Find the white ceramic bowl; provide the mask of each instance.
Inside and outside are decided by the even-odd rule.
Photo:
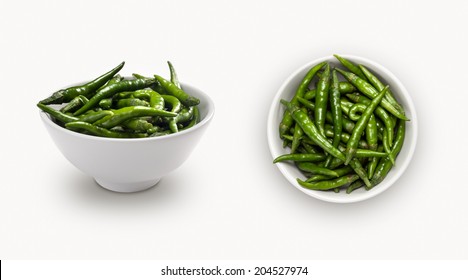
[[[357,64],[362,64],[374,73],[385,84],[389,85],[397,100],[401,103],[405,110],[407,116],[411,120],[406,123],[406,133],[404,143],[401,151],[397,157],[395,165],[384,180],[380,184],[368,191],[363,188],[356,190],[350,194],[343,192],[338,193],[321,191],[310,190],[302,187],[298,184],[296,178],[306,178],[292,163],[284,162],[275,164],[288,181],[299,190],[313,197],[326,201],[340,203],[347,203],[356,202],[368,199],[377,195],[388,189],[403,174],[409,163],[413,155],[417,140],[417,119],[414,105],[409,94],[400,81],[388,70],[384,67],[368,59],[356,56],[348,55],[340,55],[346,58]],[[270,150],[273,158],[289,152],[289,149],[282,148],[282,141],[279,137],[279,125],[283,116],[284,108],[280,103],[281,98],[289,101],[293,97],[300,82],[310,68],[322,61],[328,61],[332,67],[335,66],[344,69],[333,56],[328,56],[317,59],[304,65],[290,75],[282,85],[274,98],[270,108],[267,127],[267,134]]]
[[[52,121],[46,113],[39,112],[43,122],[54,142],[62,153],[72,164],[85,173],[93,177],[98,184],[107,189],[118,192],[135,192],[147,189],[158,183],[160,179],[182,165],[192,152],[210,123],[214,114],[214,104],[210,97],[195,87],[183,83],[183,88],[187,93],[200,99],[199,105],[201,120],[198,124],[186,130],[173,134],[158,137],[131,139],[117,139],[92,136],[79,133],[63,128]]]

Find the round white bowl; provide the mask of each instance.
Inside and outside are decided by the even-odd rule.
[[[213,118],[214,112],[214,104],[210,97],[197,88],[186,84],[181,84],[187,93],[200,99],[199,105],[201,121],[189,129],[168,135],[156,137],[131,139],[118,139],[93,136],[79,133],[63,128],[52,121],[48,114],[41,111],[40,115],[47,130],[56,145],[65,157],[76,167],[83,172],[93,177],[98,184],[106,189],[118,192],[136,192],[150,188],[158,183],[160,179],[182,165],[194,149]]]
[[[395,165],[382,182],[367,192],[364,188],[357,189],[349,195],[344,192],[336,193],[328,191],[317,191],[304,188],[297,183],[297,178],[305,179],[305,177],[292,163],[286,162],[275,163],[276,165],[287,180],[298,189],[308,195],[324,201],[339,203],[348,203],[362,201],[378,195],[393,185],[404,172],[412,158],[415,148],[417,140],[417,119],[414,105],[409,94],[403,85],[389,70],[373,61],[361,57],[349,55],[340,55],[357,64],[362,64],[375,74],[383,83],[389,85],[396,98],[405,110],[406,116],[411,120],[406,123],[406,133],[404,143],[401,151],[396,159]],[[315,65],[323,61],[328,61],[331,67],[337,67],[344,69],[340,64],[337,59],[332,56],[317,59],[304,65],[290,75],[282,85],[274,98],[270,108],[267,127],[267,134],[270,150],[273,158],[283,154],[289,153],[289,148],[285,150],[282,146],[282,141],[279,136],[279,127],[284,111],[284,106],[280,104],[280,99],[291,100],[299,84],[309,69]]]

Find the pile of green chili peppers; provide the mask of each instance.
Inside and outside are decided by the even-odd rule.
[[[308,189],[339,192],[344,188],[348,194],[363,186],[367,191],[379,184],[387,175],[395,163],[395,159],[402,148],[405,135],[405,123],[409,120],[406,116],[403,108],[394,97],[390,88],[383,83],[369,70],[365,66],[356,64],[338,55],[333,55],[347,71],[338,68],[330,69],[330,65],[326,62],[319,63],[310,69],[300,83],[291,101],[280,100],[286,108],[279,129],[279,133],[285,147],[290,147],[290,153],[282,155],[274,159],[274,163],[286,161],[292,161],[305,175],[307,180],[296,179],[301,186]],[[338,78],[338,72],[343,78],[341,82]]]
[[[168,62],[171,78],[167,80],[157,75],[151,78],[136,74],[128,79],[122,77],[117,73],[124,67],[124,61],[115,68],[88,83],[59,90],[37,104],[40,109],[49,114],[56,123],[68,129],[78,132],[102,137],[119,138],[133,138],[152,137],[166,135],[190,128],[200,121],[200,115],[198,107],[199,99],[189,95],[181,87],[175,70],[172,64]],[[59,110],[50,105],[50,104],[63,104]]]

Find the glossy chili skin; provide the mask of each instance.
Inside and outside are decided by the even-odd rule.
[[[322,181],[325,180],[333,179],[333,177],[332,176],[322,175],[318,174],[320,175],[314,175],[309,178],[304,182],[308,182],[307,183]],[[349,174],[354,171],[353,170],[350,166],[346,166],[341,168],[332,170],[340,177]]]
[[[144,133],[153,128],[153,125],[149,122],[146,120],[142,118],[132,118],[122,123],[122,126],[127,129],[129,129],[135,132],[139,132]]]
[[[169,123],[169,127],[172,133],[175,133],[179,131],[178,126],[179,123],[182,123],[190,120],[193,118],[194,110],[195,107],[193,106],[191,107],[185,107],[174,117],[170,119]]]
[[[341,94],[352,93],[356,91],[356,89],[352,84],[348,82],[340,81],[338,85],[339,91]],[[312,89],[307,91],[306,91],[303,97],[305,99],[310,100],[316,97],[316,89]]]
[[[318,175],[325,175],[333,177],[339,177],[338,173],[330,169],[322,167],[311,162],[297,162],[297,164],[298,168],[311,174]]]
[[[392,157],[395,158],[402,149],[406,131],[406,124],[404,120],[399,120],[397,127],[397,131],[394,145],[391,151],[390,155],[380,160],[373,177],[371,181],[371,186],[366,189],[371,189],[377,185],[385,179],[391,169],[393,164],[390,158]]]
[[[55,110],[55,109],[51,107],[41,103],[38,103],[37,106],[38,107],[43,111],[47,113],[57,120],[61,122],[62,123],[66,123],[80,120],[77,118],[61,112],[59,110]]]
[[[371,161],[369,162],[367,166],[368,177],[371,181],[372,180],[375,170],[381,158],[377,157],[372,157]],[[377,152],[383,152],[383,150],[384,150],[382,145],[379,145],[377,149]]]
[[[330,83],[330,67],[328,63],[327,63],[319,81],[317,85],[315,100],[315,124],[322,136],[325,136],[324,127],[327,109],[329,91]]]
[[[130,94],[134,97],[136,98],[143,99],[149,102],[149,106],[158,109],[162,110],[165,106],[165,102],[163,97],[157,92],[152,89],[140,89],[142,90],[137,90]]]
[[[311,139],[318,145],[327,152],[340,159],[345,160],[344,154],[342,153],[330,143],[328,142],[326,138],[322,136],[312,121],[305,112],[301,110],[301,108],[290,103],[286,102],[288,110],[293,118],[300,126],[306,135]]]
[[[359,66],[356,65],[350,61],[336,54],[334,54],[334,57],[345,67],[350,71],[361,78],[362,79],[367,80],[366,76],[365,75],[362,71]]]
[[[82,95],[79,95],[74,98],[66,105],[59,110],[63,113],[71,113],[75,111],[81,107],[90,100]]]
[[[107,110],[102,110],[100,111],[92,111],[89,113],[84,114],[79,116],[79,120],[84,122],[93,123],[98,121],[104,118],[105,117],[111,116],[114,114],[113,111]]]
[[[146,137],[146,134],[140,133],[128,133],[112,131],[105,128],[94,125],[86,122],[80,121],[76,121],[74,122],[70,122],[66,124],[65,123],[66,128],[73,130],[83,130],[93,135],[102,137],[117,138],[139,138]]]
[[[394,123],[389,114],[384,109],[379,106],[375,109],[375,114],[379,119],[383,121],[385,125],[385,127],[386,131],[387,129],[389,146],[392,146],[393,138],[393,134]],[[357,104],[361,103],[367,106],[371,103],[371,99],[368,98],[362,95],[348,94],[347,93],[347,97],[355,102],[359,102]]]
[[[365,186],[364,182],[362,180],[358,180],[354,182],[347,187],[346,192],[348,194],[352,193],[353,191],[362,187]]]
[[[334,135],[332,145],[337,148],[341,140],[341,136],[343,123],[342,118],[341,100],[341,96],[339,88],[339,81],[337,77],[336,70],[332,70],[332,76],[330,90],[330,97],[329,95],[330,106],[333,123]],[[330,165],[332,158],[331,154],[327,159],[325,166],[326,168]]]
[[[374,98],[366,109],[363,113],[361,117],[356,124],[350,139],[347,144],[346,150],[345,155],[346,153],[346,159],[345,164],[348,164],[353,157],[356,151],[358,144],[359,140],[361,137],[367,125],[369,119],[372,115],[375,109],[381,102],[388,88],[387,86],[385,89]]]
[[[354,122],[350,121],[349,119],[343,118],[342,119],[342,128],[349,133],[351,133],[354,128],[355,125]],[[305,99],[301,98],[297,98],[300,104],[313,111],[315,110],[315,104]],[[333,118],[331,112],[327,112],[326,115],[326,122],[330,124],[333,124]]]
[[[195,106],[191,108],[193,108],[193,112],[192,117],[189,123],[181,129],[178,131],[182,131],[192,127],[196,124],[200,122],[200,114],[199,110],[197,106]]]
[[[376,120],[374,115],[372,114],[370,118],[366,127],[366,131],[365,133],[367,142],[369,145],[369,149],[372,150],[376,150],[378,146],[378,134]]]
[[[347,144],[348,143],[351,136],[351,135],[345,132],[342,132],[340,136],[341,143]],[[369,149],[369,145],[368,144],[365,140],[361,139],[358,144],[358,147],[364,149]],[[325,132],[327,137],[334,137],[333,129],[331,128],[327,125],[325,128]]]
[[[111,128],[116,126],[120,124],[129,119],[138,117],[147,116],[175,117],[178,114],[171,112],[157,109],[149,107],[141,106],[132,106],[130,107],[125,107],[117,110],[113,110],[114,114],[108,117],[106,117],[100,120],[99,123],[95,123],[104,128]]]
[[[370,84],[372,84],[378,91],[382,91],[385,86],[376,76],[372,74],[372,72],[368,70],[365,66],[361,65],[359,65],[359,67],[364,75],[365,75]],[[389,89],[384,97],[390,104],[403,114],[404,114],[404,111],[400,104],[397,102],[393,95],[392,91]]]
[[[367,174],[365,170],[360,161],[356,158],[352,158],[349,163],[349,164],[353,169],[358,176],[366,185],[367,186],[371,186],[371,184],[367,176]]]
[[[286,161],[291,161],[300,162],[304,161],[305,162],[317,162],[322,161],[326,159],[326,157],[324,154],[312,153],[308,154],[300,153],[298,154],[286,154],[279,156],[278,157],[274,159],[273,163],[276,163]]]
[[[99,107],[105,110],[111,109],[113,104],[113,99],[111,98],[108,98],[100,100],[98,104],[99,104]]]
[[[394,159],[392,155],[391,154],[391,146],[389,145],[388,134],[386,130],[384,130],[383,133],[383,138],[382,143],[385,152],[389,155],[389,159],[394,165]]]
[[[359,179],[359,176],[354,174],[355,175],[346,175],[335,179],[324,181],[317,182],[313,183],[308,183],[303,181],[299,179],[297,179],[298,183],[305,188],[313,190],[329,190],[349,184]]]
[[[177,113],[178,112],[182,109],[182,104],[180,100],[174,96],[170,95],[161,95],[165,103],[165,105],[170,105],[171,112]]]
[[[139,90],[147,87],[154,83],[154,80],[148,79],[137,79],[133,80],[123,80],[117,83],[108,86],[103,88],[99,91],[82,107],[74,113],[75,117],[85,112],[95,106],[103,99],[111,97],[116,94],[122,92]]]
[[[66,89],[62,89],[54,93],[49,97],[39,102],[46,105],[49,104],[58,104],[65,103],[70,101],[78,95],[82,95],[87,97],[109,81],[111,79],[123,68],[125,62],[123,62],[117,66],[113,69],[97,78],[85,84],[78,86],[71,87]]]
[[[294,128],[294,132],[292,141],[291,146],[291,153],[295,153],[296,149],[299,147],[300,143],[300,141],[304,133],[302,129],[299,124],[296,123]]]
[[[375,98],[379,92],[370,84],[356,75],[352,73],[344,71],[340,69],[337,69],[341,74],[361,92],[370,98]],[[405,115],[395,108],[386,100],[382,100],[381,106],[387,110],[391,114],[400,119],[409,120]]]
[[[189,95],[184,91],[171,82],[165,79],[158,75],[154,75],[155,78],[159,83],[166,91],[169,94],[174,96],[179,99],[182,104],[188,107],[197,105],[201,102],[198,98]]]
[[[138,98],[123,98],[125,99],[121,99],[116,102],[115,108],[118,109],[126,107],[135,106],[144,106],[149,107],[150,105],[148,101],[142,100]]]
[[[181,88],[180,82],[179,82],[177,74],[175,70],[175,69],[170,61],[167,61],[168,67],[169,65],[170,73],[170,80],[173,84],[179,88]]]
[[[309,70],[300,83],[293,97],[290,102],[294,105],[298,105],[297,97],[301,97],[302,98],[307,90],[311,82],[315,76],[318,71],[327,63],[325,61],[314,66]],[[290,111],[285,111],[281,122],[279,127],[280,135],[284,135],[289,129],[293,125],[293,120],[289,112]]]

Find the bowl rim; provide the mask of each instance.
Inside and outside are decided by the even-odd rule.
[[[213,117],[215,112],[215,108],[214,103],[210,96],[198,88],[187,83],[181,82],[182,87],[190,88],[188,89],[197,91],[197,95],[202,96],[202,99],[206,102],[208,111],[207,109],[206,115],[200,122],[193,126],[185,130],[170,134],[156,137],[132,138],[113,138],[103,137],[85,134],[73,131],[65,128],[59,125],[53,121],[48,114],[39,109],[39,113],[44,123],[61,131],[68,134],[92,140],[101,141],[129,142],[127,141],[136,142],[155,141],[168,139],[180,136],[189,133],[202,127],[206,125]]]
[[[351,203],[363,201],[376,196],[386,190],[396,182],[406,170],[410,162],[413,157],[417,142],[417,134],[418,122],[415,107],[411,97],[407,90],[402,83],[390,70],[378,63],[369,59],[360,56],[345,54],[339,55],[352,61],[355,60],[359,61],[370,69],[378,72],[377,75],[384,74],[399,88],[399,96],[405,100],[407,111],[411,113],[411,122],[412,138],[409,144],[407,156],[400,162],[395,174],[390,178],[386,178],[381,182],[379,187],[374,188],[359,195],[350,194],[346,196],[330,196],[328,192],[311,190],[301,187],[286,169],[286,163],[282,162],[275,164],[285,178],[295,187],[302,192],[319,200],[336,203]],[[274,144],[273,137],[277,137],[278,129],[274,124],[275,117],[275,112],[280,104],[280,97],[289,84],[298,74],[322,61],[327,61],[336,60],[335,56],[331,55],[312,60],[302,65],[286,78],[276,93],[270,107],[267,120],[267,138],[271,156],[275,159],[275,151],[277,147]],[[408,137],[407,133],[404,138]]]

